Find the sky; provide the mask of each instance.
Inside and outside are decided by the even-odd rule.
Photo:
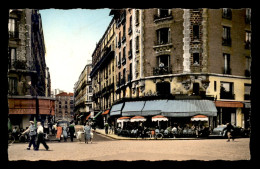
[[[51,90],[58,89],[63,90],[66,92],[73,92],[74,84],[76,83],[88,60],[91,60],[91,56],[96,46],[96,43],[101,39],[107,28],[112,19],[112,16],[109,16],[110,9],[105,8],[103,9],[71,9],[67,10],[53,9],[48,9],[40,10],[42,20],[42,24],[46,51],[45,57],[47,66],[49,68],[51,80]]]

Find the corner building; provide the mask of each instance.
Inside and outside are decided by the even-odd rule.
[[[230,122],[235,125],[247,128],[249,125],[251,80],[250,76],[251,52],[251,9],[232,9],[225,8],[221,9],[133,9],[111,10],[116,27],[115,32],[115,75],[116,85],[114,91],[115,100],[110,110],[109,116],[115,120],[122,116],[128,116],[132,117],[138,115],[147,117],[147,123],[151,122],[151,117],[160,114],[170,118],[169,125],[176,123],[189,123],[191,117],[200,114],[205,115],[209,117],[208,126],[212,128],[220,124],[224,124]]]

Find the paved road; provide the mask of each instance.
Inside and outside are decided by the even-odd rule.
[[[45,160],[53,161],[66,160],[77,160],[81,161],[92,160],[104,161],[111,160],[121,160],[125,161],[146,160],[150,161],[167,160],[175,160],[179,161],[186,160],[200,160],[204,161],[217,160],[250,160],[249,138],[243,138],[237,139],[233,142],[226,142],[226,139],[216,139],[194,140],[115,140],[98,135],[95,135],[93,143],[86,144],[83,142],[47,142],[50,148],[47,152],[41,144],[39,151],[26,150],[27,144],[13,144],[9,146],[8,153],[9,160],[28,160],[32,161]]]

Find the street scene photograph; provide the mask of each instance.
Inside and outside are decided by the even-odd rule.
[[[130,162],[143,160],[152,162],[163,161],[226,161],[231,162],[251,160],[251,129],[252,125],[251,96],[252,75],[251,68],[251,8],[220,8],[216,9],[204,8],[152,8],[144,9],[130,8],[114,9],[110,8],[90,9],[27,9],[9,9],[8,24],[8,68],[7,72],[8,88],[8,116],[8,150],[8,162],[31,161],[29,162],[46,161],[57,162],[65,160],[81,162],[90,161],[100,161],[104,162],[116,160]]]

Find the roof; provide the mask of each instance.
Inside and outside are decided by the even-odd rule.
[[[75,94],[71,93],[69,93],[63,92],[56,95],[57,96],[73,96]]]

